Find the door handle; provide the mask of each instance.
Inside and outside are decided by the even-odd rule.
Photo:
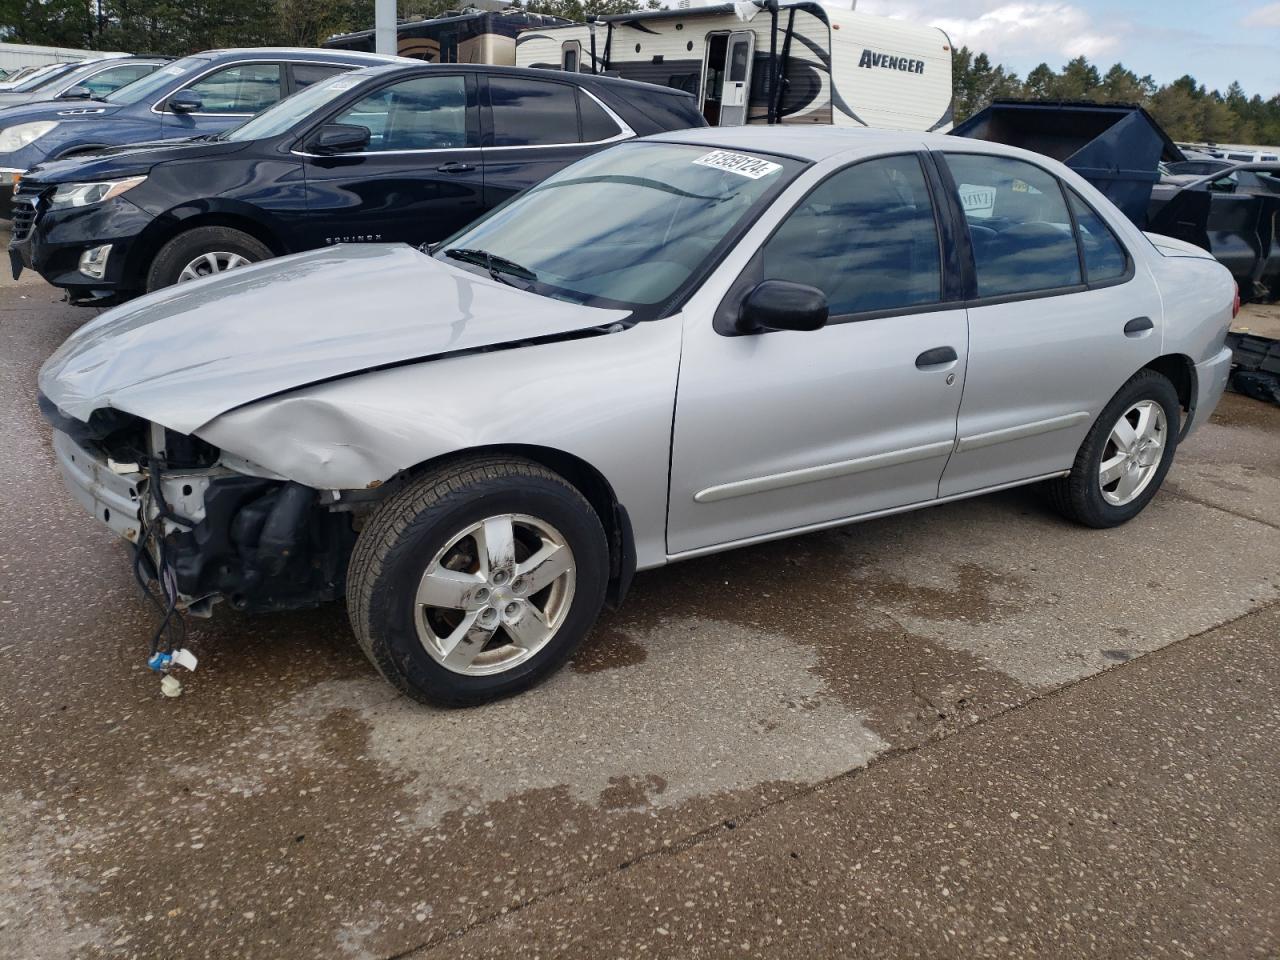
[[[959,358],[953,346],[943,346],[927,350],[918,355],[915,361],[916,368],[926,369],[954,362]]]
[[[1154,328],[1153,320],[1146,316],[1141,316],[1132,319],[1125,324],[1124,329],[1124,335],[1131,337],[1135,337]]]
[[[447,173],[461,173],[471,171],[475,169],[475,165],[457,161],[452,161],[442,164],[436,168],[438,172]]]

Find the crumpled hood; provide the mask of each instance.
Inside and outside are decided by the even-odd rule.
[[[46,361],[39,374],[40,391],[64,414],[85,422],[99,408],[115,408],[189,435],[223,412],[280,392],[382,366],[601,326],[626,318],[626,312],[573,305],[516,289],[435,260],[404,244],[337,246],[260,263],[223,275],[178,285],[110,310],[78,330]]]

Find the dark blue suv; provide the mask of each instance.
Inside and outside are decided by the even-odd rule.
[[[668,87],[582,73],[467,64],[418,64],[360,69],[316,84],[233,129],[201,139],[132,148],[44,164],[29,171],[18,186],[9,253],[14,271],[32,268],[78,303],[103,305],[271,257],[338,243],[431,242],[443,239],[491,209],[585,155],[629,138],[706,124],[693,96]]]
[[[287,96],[315,82],[354,68],[405,61],[400,58],[355,52],[297,48],[256,48],[206,51],[172,63],[97,100],[40,102],[0,110],[0,172],[18,175],[44,161],[93,152],[107,147],[212,134],[236,125]],[[0,219],[11,216],[10,196],[0,196]]]

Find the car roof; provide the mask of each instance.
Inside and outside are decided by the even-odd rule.
[[[875,130],[867,128],[840,128],[818,124],[802,128],[795,125],[720,127],[695,128],[651,135],[646,140],[677,142],[740,150],[757,150],[810,161],[818,161],[848,152],[890,149],[919,150],[924,148],[959,147],[976,141],[908,131]],[[992,147],[992,152],[1007,153],[1015,156],[1017,152],[1002,145],[983,141],[983,147]]]
[[[192,55],[193,58],[216,60],[249,58],[258,59],[265,57],[292,60],[318,60],[324,62],[380,64],[406,64],[416,62],[403,57],[366,52],[300,47],[254,47],[250,48],[230,48],[206,50]]]
[[[432,63],[403,57],[394,59],[394,66],[378,64],[352,72],[358,76],[384,76],[399,72],[410,74],[419,71],[447,70],[457,72],[473,72],[491,75],[554,80],[582,86],[601,86],[628,92],[638,95],[669,96],[692,98],[691,94],[669,87],[599,74],[579,73],[568,73],[555,69],[508,66],[468,63]]]

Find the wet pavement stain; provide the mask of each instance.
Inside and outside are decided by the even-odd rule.
[[[592,631],[581,647],[574,655],[570,663],[571,668],[579,673],[592,673],[637,665],[644,662],[647,656],[646,649],[625,633],[608,626],[608,614]]]

